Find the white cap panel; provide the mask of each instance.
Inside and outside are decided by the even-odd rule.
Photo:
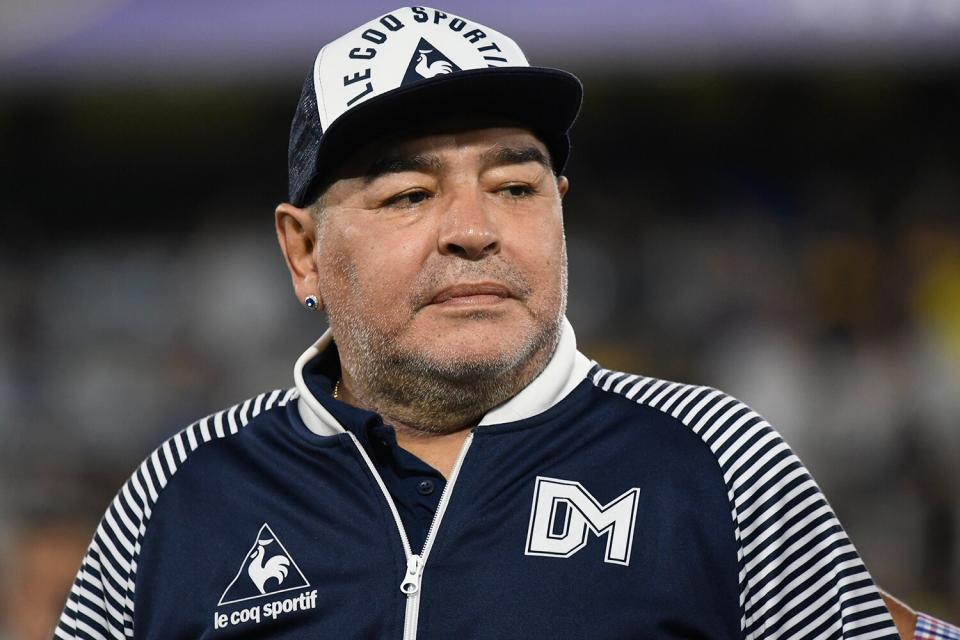
[[[424,7],[406,7],[385,14],[357,28],[325,46],[318,54],[314,67],[314,79],[320,123],[325,132],[338,117],[353,107],[371,98],[415,81],[461,70],[513,66],[529,66],[523,53],[514,41],[496,30],[455,15]]]

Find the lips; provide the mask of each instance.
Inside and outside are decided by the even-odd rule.
[[[504,285],[497,283],[468,283],[455,285],[443,288],[430,299],[428,304],[441,304],[447,302],[456,302],[461,299],[465,302],[469,299],[487,299],[499,298],[503,299],[512,297],[510,290]]]

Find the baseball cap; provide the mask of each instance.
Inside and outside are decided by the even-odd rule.
[[[504,118],[527,127],[543,141],[551,155],[554,172],[561,173],[570,150],[569,131],[579,111],[582,99],[582,85],[574,75],[563,70],[531,66],[516,42],[499,32],[471,20],[426,7],[408,7],[390,11],[322,47],[305,81],[291,127],[288,151],[289,202],[302,208],[316,189],[326,184],[339,164],[363,144],[405,129],[422,127],[445,117],[455,115],[479,115]]]

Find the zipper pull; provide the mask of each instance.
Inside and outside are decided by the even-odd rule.
[[[416,594],[420,587],[420,581],[421,559],[419,555],[415,554],[411,554],[407,560],[407,573],[400,587],[401,591],[408,596]]]

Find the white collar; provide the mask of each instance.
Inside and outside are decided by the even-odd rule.
[[[518,421],[540,414],[556,404],[569,394],[586,376],[592,366],[592,362],[577,350],[575,333],[569,322],[563,319],[560,339],[554,353],[542,372],[518,394],[503,404],[493,408],[484,416],[478,425],[487,425]],[[339,434],[345,431],[338,421],[326,410],[309,389],[303,377],[303,369],[308,362],[328,348],[332,341],[332,334],[328,329],[320,339],[305,351],[298,359],[294,368],[295,385],[299,393],[298,410],[306,426],[314,433],[325,436]]]

